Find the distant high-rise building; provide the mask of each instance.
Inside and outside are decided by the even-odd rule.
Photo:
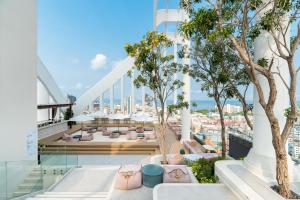
[[[298,122],[292,130],[291,132],[292,142],[292,157],[297,158],[295,159],[300,159],[300,121],[298,121]]]
[[[230,104],[226,104],[224,107],[224,113],[228,113],[229,114],[242,112],[243,110],[241,106],[232,105]]]

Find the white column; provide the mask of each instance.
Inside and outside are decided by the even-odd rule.
[[[253,146],[244,162],[247,168],[259,176],[268,180],[274,180],[276,172],[276,168],[275,152],[272,143],[272,135],[270,125],[265,113],[259,102],[259,98],[256,89],[254,89],[254,94],[253,98],[254,108],[253,115],[254,119],[253,134]],[[276,45],[271,35],[264,30],[255,42],[255,53],[254,57],[256,61],[261,58],[265,58],[269,60],[274,56],[274,65],[272,70],[278,72],[277,67],[278,67],[282,76],[286,82],[289,82],[289,74],[287,62],[273,54],[269,47],[276,51]],[[279,76],[275,76],[277,95],[274,108],[274,112],[279,122],[281,130],[283,129],[286,119],[284,113],[286,108],[290,107],[288,96],[288,91],[283,82]],[[262,87],[266,101],[267,101],[269,94],[269,87],[266,78],[257,73],[258,79]],[[291,161],[289,157],[290,162],[289,163],[291,177],[295,177],[295,173],[293,173],[293,169]],[[288,32],[286,38],[288,45],[290,41],[290,36]]]
[[[174,43],[174,53],[173,51],[174,57],[174,62],[177,63],[178,61],[178,57],[177,53],[178,53],[177,47],[177,43]],[[177,97],[178,93],[177,95],[177,90],[174,90],[173,95],[173,104],[176,104],[177,102]],[[178,79],[177,78],[177,74],[175,72],[174,76],[174,80]]]
[[[36,0],[28,0],[24,1],[16,0],[1,0],[0,3],[0,80],[0,119],[1,123],[0,132],[0,145],[1,149],[0,154],[0,161],[12,161],[33,160],[37,160],[37,128],[36,124],[37,116],[37,53],[36,4]]]
[[[48,92],[44,86],[41,81],[37,80],[37,104],[40,105],[45,104],[49,104],[49,96]],[[38,109],[37,112],[37,121],[44,121],[49,119],[48,109]]]
[[[122,74],[120,81],[120,91],[121,89],[120,94],[120,102],[121,106],[120,104],[121,108],[121,112],[124,113],[124,78]]]
[[[135,77],[134,74],[134,70],[132,70],[131,85],[131,112],[134,113],[136,111],[135,106],[135,90],[134,81]]]
[[[100,112],[103,112],[104,111],[103,98],[104,94],[101,94],[99,98],[99,108]]]
[[[112,85],[110,89],[110,113],[114,113],[114,85]]]
[[[142,92],[142,109],[144,113],[145,111],[145,87],[144,86],[141,88]]]
[[[189,107],[188,108],[184,108],[181,113],[182,129],[182,136],[181,141],[188,140],[190,139],[191,124],[190,105],[190,78],[189,74],[185,74],[184,73],[183,78],[184,85],[182,89],[183,93],[184,99],[189,105]],[[190,62],[189,58],[185,57],[183,60],[183,63],[186,64],[190,64]],[[189,42],[187,44],[189,47]]]

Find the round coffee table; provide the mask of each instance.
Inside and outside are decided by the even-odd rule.
[[[143,185],[147,187],[153,188],[154,187],[158,184],[159,184],[163,182],[163,172],[164,172],[163,168],[159,165],[151,164],[147,164],[149,165],[145,165],[142,170],[143,181]]]

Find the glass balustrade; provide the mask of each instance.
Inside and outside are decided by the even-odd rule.
[[[6,198],[6,166],[5,168],[6,163],[4,162],[0,162],[0,200],[5,200]]]
[[[40,162],[36,161],[10,161],[0,162],[0,200],[5,200],[26,195],[29,195],[36,192],[48,189],[51,186],[56,183],[71,169],[78,166],[78,155],[74,154],[68,154],[65,147],[58,147],[50,152],[42,151],[42,149],[39,153]]]

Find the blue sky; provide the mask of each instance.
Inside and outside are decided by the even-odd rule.
[[[102,78],[111,70],[115,63],[125,58],[127,53],[124,50],[124,44],[138,42],[146,32],[152,30],[153,24],[153,10],[152,0],[58,0],[38,0],[38,53],[40,57],[45,64],[63,92],[74,95],[78,97]],[[191,99],[208,99],[207,96],[198,90],[199,86],[193,82]],[[171,1],[173,6],[177,4],[177,1]],[[250,97],[253,92],[249,92]],[[297,93],[300,94],[300,88]],[[118,90],[118,85],[115,89]],[[118,91],[116,95],[118,98]]]

